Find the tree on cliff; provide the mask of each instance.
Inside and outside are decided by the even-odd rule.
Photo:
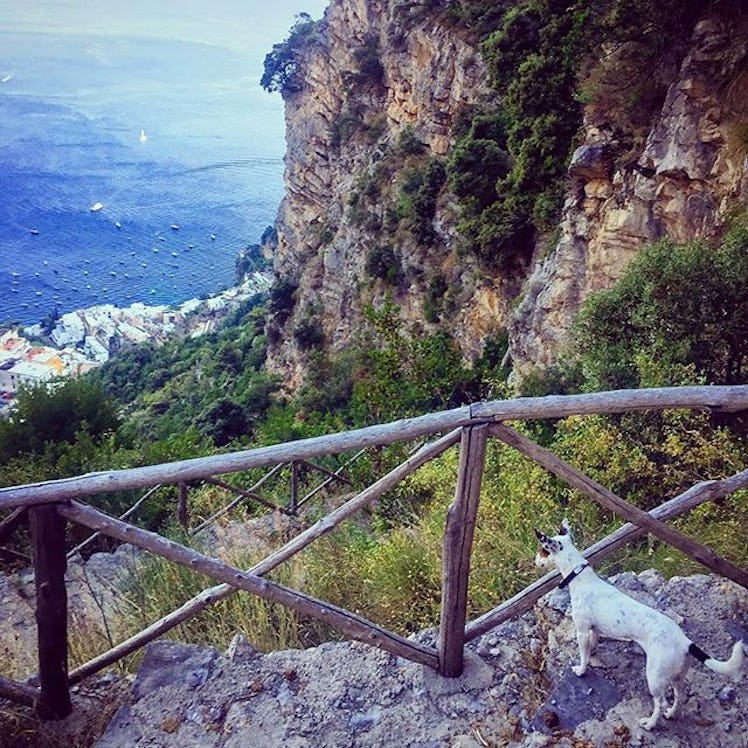
[[[300,62],[301,52],[311,40],[317,24],[307,13],[301,13],[296,16],[296,20],[290,31],[289,36],[283,41],[275,44],[264,60],[264,73],[260,81],[261,86],[268,92],[279,92],[283,94],[295,93],[302,89],[303,85],[300,73]]]

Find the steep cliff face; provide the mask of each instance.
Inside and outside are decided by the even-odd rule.
[[[285,375],[292,385],[300,380],[304,362],[302,331],[313,325],[329,347],[337,350],[349,343],[361,323],[364,307],[390,293],[401,307],[406,320],[428,326],[423,307],[437,275],[442,286],[460,290],[451,305],[456,311],[450,325],[469,354],[480,349],[482,337],[505,322],[508,298],[492,279],[478,279],[474,262],[457,260],[455,249],[455,207],[448,202],[436,206],[435,232],[427,247],[397,233],[391,225],[399,180],[409,165],[448,153],[455,119],[467,107],[489,96],[486,70],[475,46],[417,6],[397,0],[332,0],[315,40],[305,54],[303,91],[286,96],[287,143],[286,164],[286,193],[277,220],[278,242],[274,266],[279,277],[297,286],[292,314],[271,335],[271,367]],[[368,256],[385,242],[384,236],[394,235],[395,247],[387,240],[403,273],[399,283],[386,283],[366,269]],[[367,65],[367,53],[373,54],[381,67]]]
[[[362,322],[365,307],[391,295],[413,330],[445,329],[455,336],[468,359],[479,353],[486,338],[508,328],[511,354],[517,372],[551,364],[559,355],[580,305],[591,291],[611,286],[642,246],[666,234],[680,240],[716,235],[732,207],[748,199],[746,147],[737,134],[748,118],[748,26],[744,18],[707,16],[696,27],[686,56],[678,61],[666,99],[649,126],[649,134],[637,151],[620,160],[617,136],[599,111],[588,115],[582,142],[570,164],[568,189],[560,226],[552,242],[538,238],[533,257],[492,269],[462,250],[456,226],[459,208],[438,172],[454,145],[456,128],[465,112],[495,100],[476,38],[467,29],[422,5],[395,0],[332,0],[302,58],[302,90],[285,94],[287,127],[286,193],[277,218],[278,242],[273,265],[287,296],[269,326],[270,364],[292,387],[302,381],[307,351],[318,346],[337,351],[351,342]],[[414,174],[435,174],[429,231],[410,225],[400,200]]]
[[[730,210],[748,201],[748,160],[744,146],[737,143],[739,125],[748,115],[748,28],[734,18],[709,17],[695,26],[690,49],[640,152],[630,166],[611,169],[610,152],[615,146],[609,132],[588,122],[584,144],[575,151],[569,170],[571,181],[561,223],[561,236],[552,253],[536,263],[519,305],[510,322],[510,342],[515,367],[520,373],[534,367],[551,365],[563,349],[570,328],[582,303],[590,292],[609,287],[643,246],[666,235],[677,241],[708,238],[718,234]]]

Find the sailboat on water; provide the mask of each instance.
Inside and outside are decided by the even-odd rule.
[[[144,143],[148,140],[148,136],[145,132],[144,129],[141,129],[139,137],[139,142]]]

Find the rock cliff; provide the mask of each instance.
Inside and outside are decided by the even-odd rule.
[[[462,116],[496,99],[475,33],[431,2],[414,4],[400,0],[332,0],[299,61],[300,87],[285,92],[287,136],[286,193],[277,218],[278,243],[274,259],[275,274],[288,295],[269,327],[270,368],[283,374],[292,387],[303,378],[306,351],[315,346],[337,351],[349,344],[361,324],[364,307],[391,295],[413,330],[447,329],[458,341],[467,359],[479,354],[486,338],[508,329],[512,359],[518,373],[552,363],[561,351],[579,306],[591,291],[611,286],[642,246],[667,234],[678,241],[718,235],[729,211],[748,197],[745,121],[748,116],[748,21],[744,12],[720,11],[721,3],[711,4],[683,42],[684,51],[667,72],[668,93],[644,125],[642,139],[623,148],[605,110],[588,108],[580,141],[569,166],[566,197],[558,230],[536,235],[530,253],[498,268],[484,264],[462,249],[457,227],[459,207],[444,180],[436,180],[428,227],[409,226],[401,198],[417,169],[450,158]]]
[[[696,25],[688,52],[643,145],[626,166],[611,169],[610,152],[616,147],[610,132],[588,121],[583,144],[574,152],[569,169],[570,185],[560,227],[560,237],[551,254],[537,262],[525,286],[524,296],[510,322],[512,355],[520,369],[551,364],[561,349],[579,307],[590,292],[609,287],[643,246],[667,235],[680,242],[695,239],[707,239],[718,234],[730,210],[748,201],[748,161],[745,150],[735,144],[737,122],[748,116],[748,27],[729,18],[709,17]]]

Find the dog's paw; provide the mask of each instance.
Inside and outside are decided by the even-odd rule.
[[[639,720],[639,724],[644,730],[651,731],[655,727],[657,720],[649,718],[642,718]]]
[[[571,668],[575,675],[582,677],[586,671],[586,666],[578,665]]]
[[[666,709],[663,713],[664,717],[667,719],[671,719],[676,716],[677,711],[677,707],[676,705],[672,705],[672,706]]]

